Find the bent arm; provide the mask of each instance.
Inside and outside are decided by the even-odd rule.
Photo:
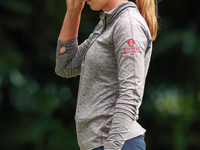
[[[122,23],[120,22],[116,27],[114,34],[115,37],[113,41],[115,48],[115,55],[117,60],[118,70],[118,76],[119,96],[116,102],[116,104],[112,122],[108,137],[106,142],[104,145],[104,150],[121,150],[121,149],[128,137],[131,129],[132,124],[138,119],[139,109],[142,102],[147,67],[149,62],[146,58],[146,54],[149,41],[148,37],[144,31],[148,29],[143,28],[141,24],[136,23],[130,19],[126,20]]]
[[[80,74],[80,67],[84,51],[82,49],[85,47],[81,47],[79,51],[78,43],[76,37],[77,37],[80,23],[81,13],[85,3],[83,0],[66,0],[67,6],[67,10],[60,33],[58,40],[57,46],[56,59],[56,64],[55,71],[57,75],[68,78],[73,77],[74,77]]]
[[[71,78],[69,77],[74,77],[80,74],[80,66],[83,54],[80,52],[84,52],[81,49],[79,53],[78,50],[78,43],[76,38],[78,34],[79,26],[80,22],[81,12],[72,11],[68,10],[65,16],[63,23],[58,40],[57,44],[56,61],[56,65],[55,70],[56,74],[62,77]]]

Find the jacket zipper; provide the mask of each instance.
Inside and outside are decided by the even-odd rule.
[[[106,28],[106,14],[103,19],[104,26],[103,27],[102,31],[101,32],[89,46],[85,53],[84,53],[82,65],[83,67],[85,63],[85,59],[87,52],[93,43],[97,40],[100,35],[102,35]]]

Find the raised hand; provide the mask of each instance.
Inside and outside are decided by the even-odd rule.
[[[67,7],[67,11],[70,11],[81,12],[85,4],[85,0],[66,0]]]

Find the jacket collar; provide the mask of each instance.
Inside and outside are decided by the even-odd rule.
[[[120,4],[120,5],[108,12],[101,12],[100,14],[100,18],[104,23],[108,25],[118,18],[119,17],[121,13],[125,11],[125,9],[130,8],[130,7],[138,9],[137,8],[137,6],[134,2],[126,1]]]

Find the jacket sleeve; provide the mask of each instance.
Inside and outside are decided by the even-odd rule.
[[[88,49],[90,46],[96,39],[100,33],[101,31],[102,26],[102,22],[100,21],[95,28],[92,34],[90,34],[89,38],[86,40],[80,45],[78,45],[78,41],[77,38],[73,39],[69,41],[60,41],[59,38],[57,43],[56,58],[56,65],[55,70],[56,74],[62,77],[69,78],[74,77],[78,75],[80,75],[82,62]],[[67,48],[65,49],[67,50],[63,53],[60,53],[59,50],[63,47]]]
[[[56,58],[56,65],[55,70],[56,74],[62,77],[68,78],[73,77],[74,77],[80,74],[81,69],[81,65],[84,54],[87,48],[87,45],[88,41],[86,41],[80,46],[78,46],[77,38],[74,39],[69,41],[60,41],[59,38],[57,43]],[[63,53],[60,53],[59,50],[63,47],[67,48],[65,49],[67,50]]]
[[[147,68],[146,63],[148,63],[146,59],[146,55],[148,48],[149,40],[148,35],[149,35],[147,27],[142,25],[144,23],[140,23],[131,18],[127,18],[118,23],[115,29],[113,36],[113,41],[115,49],[115,53],[117,61],[118,69],[118,77],[119,95],[116,104],[112,122],[110,131],[105,144],[104,145],[104,150],[121,150],[122,147],[130,131],[133,121],[138,120],[139,108],[142,102],[146,73]]]

